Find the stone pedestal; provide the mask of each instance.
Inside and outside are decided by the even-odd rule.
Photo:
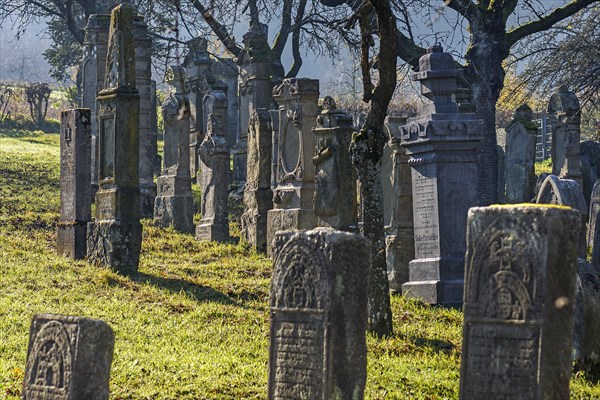
[[[352,117],[344,111],[338,109],[333,98],[326,96],[323,102],[323,111],[318,115],[313,133],[315,137],[316,148],[312,163],[315,167],[315,189],[313,203],[314,212],[317,217],[318,225],[345,231],[357,232],[356,181],[349,150],[353,132]]]
[[[270,114],[268,110],[262,109],[256,109],[252,112],[248,134],[248,154],[247,177],[244,194],[244,213],[241,218],[241,238],[259,251],[266,251],[267,241],[267,212],[273,207],[272,192],[270,185],[271,171],[272,139],[271,135],[272,131]]]
[[[512,204],[530,202],[535,196],[536,177],[534,168],[535,160],[537,128],[536,123],[532,122],[532,111],[527,105],[523,105],[516,110],[513,120],[506,128],[506,135],[507,139],[506,150],[504,157],[505,171],[505,185],[506,189],[505,201]]]
[[[572,179],[582,186],[582,181],[580,139],[580,104],[574,92],[569,91],[566,87],[562,86],[551,96],[548,107],[548,111],[552,128],[552,145],[551,149],[552,163],[552,174],[565,179]]]
[[[391,176],[392,183],[390,193],[384,194],[391,198],[383,204],[390,204],[389,224],[385,226],[386,232],[386,259],[389,284],[391,290],[400,292],[402,284],[409,280],[409,264],[415,257],[414,236],[411,169],[408,163],[409,157],[405,148],[400,146],[401,136],[400,127],[406,123],[407,118],[401,117],[393,117],[387,116],[385,124],[390,139],[389,144],[393,152]]]
[[[407,125],[402,127],[402,143],[410,157],[408,162],[412,170],[412,184],[415,249],[415,259],[409,263],[409,282],[402,284],[402,294],[414,298],[419,298],[428,303],[450,306],[460,306],[462,302],[465,244],[465,234],[467,210],[478,203],[477,151],[482,135],[482,121],[474,114],[460,113],[452,98],[456,90],[456,78],[460,72],[450,54],[443,52],[441,46],[435,45],[419,61],[419,71],[412,79],[421,81],[421,93],[431,101],[416,118],[409,118]]]
[[[21,399],[28,400],[44,399],[49,400],[70,399],[109,400],[110,367],[112,362],[115,338],[112,329],[103,321],[77,317],[43,314],[39,314],[34,316],[31,324],[26,367]]]
[[[279,105],[279,112],[280,134],[277,175],[278,179],[277,186],[274,190],[273,197],[274,209],[268,212],[267,242],[269,251],[271,242],[278,230],[310,229],[317,226],[317,219],[313,209],[314,183],[315,175],[312,166],[312,159],[315,146],[315,139],[311,129],[315,127],[318,111],[319,80],[300,78],[284,79],[282,84],[276,87],[273,94]]]
[[[176,231],[194,233],[193,214],[193,198],[191,188],[191,178],[189,174],[190,157],[189,150],[190,112],[189,101],[184,88],[185,70],[181,67],[173,65],[169,67],[166,80],[175,90],[165,101],[162,106],[162,113],[165,127],[164,136],[164,168],[161,175],[157,181],[158,194],[154,206],[154,217],[162,227],[173,226]]]
[[[326,228],[321,228],[306,232],[279,232],[274,241],[274,267],[270,295],[270,309],[271,316],[268,399],[363,399],[366,380],[366,363],[367,285],[363,284],[367,281],[371,263],[370,242],[362,236]]]
[[[461,400],[498,399],[568,399],[572,364],[571,359],[577,266],[577,247],[580,215],[574,210],[559,207],[533,206],[497,206],[470,209],[467,232],[468,251],[466,256],[463,337],[460,395]]]
[[[223,242],[229,240],[228,199],[229,148],[225,140],[221,114],[208,114],[207,133],[198,151],[201,164],[201,193],[202,197],[200,210],[202,218],[196,228],[196,238],[200,240],[209,240]]]
[[[99,128],[99,189],[96,195],[96,207],[95,222],[88,224],[87,243],[87,258],[91,261],[111,268],[119,272],[129,274],[137,272],[142,238],[142,229],[139,219],[140,212],[139,189],[139,97],[135,84],[135,60],[132,56],[135,52],[133,32],[133,18],[135,11],[131,5],[125,3],[116,7],[112,14],[104,89],[100,92],[97,100]]]
[[[60,218],[57,227],[57,251],[59,255],[63,255],[75,259],[83,259],[86,254],[86,237],[87,225],[91,220],[91,187],[90,183],[91,133],[91,113],[89,109],[75,109],[61,112],[60,169],[60,184],[61,206]]]

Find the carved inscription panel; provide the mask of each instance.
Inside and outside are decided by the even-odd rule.
[[[104,117],[100,119],[100,145],[101,147],[100,152],[101,156],[100,165],[100,180],[109,179],[114,178],[115,172],[114,173],[115,159],[115,136],[114,117]]]
[[[437,179],[435,172],[435,165],[429,164],[412,168],[413,207],[414,221],[415,249],[415,254],[416,258],[423,258],[436,257],[440,255],[439,220],[438,207],[438,202]]]

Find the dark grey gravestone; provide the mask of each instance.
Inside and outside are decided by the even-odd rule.
[[[591,251],[591,261],[597,271],[600,271],[600,244],[596,245],[596,241],[600,238],[600,233],[597,232],[600,227],[598,219],[598,214],[600,211],[600,178],[594,185],[591,195],[590,201],[587,246]]]
[[[589,205],[590,198],[592,194],[592,190],[598,178],[600,178],[600,142],[587,141],[580,144],[583,187],[583,191],[585,198]]]
[[[272,130],[270,112],[265,109],[254,109],[251,115],[248,133],[247,178],[244,193],[244,212],[241,218],[241,238],[258,251],[266,252],[267,242],[267,212],[273,207],[271,183]]]
[[[409,264],[409,281],[402,285],[402,293],[408,297],[419,298],[428,303],[452,306],[461,306],[463,288],[466,220],[468,209],[478,203],[478,149],[482,134],[482,121],[477,114],[460,113],[456,103],[451,100],[457,88],[457,77],[461,73],[451,55],[443,52],[441,46],[435,45],[419,60],[419,71],[412,78],[421,82],[421,91],[430,101],[415,118],[409,118],[407,124],[401,128],[402,143],[410,157],[408,162],[412,169],[412,186],[415,247],[415,259]]]
[[[393,162],[391,174],[392,190],[389,196],[391,201],[386,201],[386,205],[391,203],[390,218],[389,223],[386,227],[386,256],[388,279],[391,290],[401,292],[402,284],[409,280],[409,263],[415,258],[412,185],[411,169],[408,163],[409,157],[404,147],[400,146],[401,138],[401,132],[400,127],[406,124],[407,118],[387,116],[385,123],[389,137],[389,144],[393,152]]]
[[[84,259],[86,254],[86,239],[87,225],[91,220],[91,185],[90,181],[91,133],[91,113],[89,109],[75,109],[61,112],[60,171],[60,184],[61,206],[60,218],[57,227],[57,254],[76,259]]]
[[[31,325],[26,369],[22,396],[23,400],[107,400],[109,396],[109,382],[114,343],[114,335],[112,329],[103,321],[77,317],[44,314],[34,315]]]
[[[318,221],[318,225],[345,231],[357,231],[356,182],[350,156],[350,146],[353,130],[352,117],[344,111],[338,109],[333,98],[326,96],[323,102],[323,111],[317,116],[317,125],[312,129],[315,136],[316,150],[312,162],[316,169],[315,174],[315,187],[313,203],[313,208]]]
[[[566,87],[562,86],[550,97],[548,108],[548,113],[550,117],[550,124],[552,127],[552,146],[551,150],[552,162],[552,174],[562,178],[575,180],[578,184],[582,184],[581,158],[580,141],[580,105],[575,92],[569,91]]]
[[[366,339],[368,275],[370,267],[370,242],[362,236],[326,228],[319,228],[310,231],[294,232],[278,232],[273,243],[275,258],[270,294],[271,323],[268,398],[272,400],[305,399],[363,399],[366,379]]]
[[[505,189],[506,185],[505,170],[505,150],[503,146],[497,145],[498,161],[498,184],[497,188],[498,194],[498,204],[504,204],[506,200],[506,194]]]
[[[279,110],[269,110],[270,115],[271,119],[272,131],[272,153],[271,184],[271,188],[274,189],[277,185],[277,166],[278,160],[279,138],[279,132],[280,128],[279,123]]]
[[[239,114],[238,89],[238,75],[239,77],[238,67],[234,59],[220,56],[220,57],[212,62],[212,70],[216,80],[223,82],[226,86],[227,99],[233,99],[227,103],[227,122],[228,129],[226,133],[226,138],[228,145],[233,146],[235,145],[237,134],[237,129]]]
[[[164,167],[161,175],[157,180],[157,196],[155,200],[154,219],[163,227],[173,226],[176,231],[194,233],[193,213],[194,211],[191,187],[189,152],[190,113],[189,100],[184,89],[185,70],[182,66],[172,65],[167,72],[166,81],[174,88],[174,92],[166,99],[162,106],[162,112],[164,124]]]
[[[139,220],[140,215],[139,184],[139,96],[136,88],[135,47],[133,32],[133,20],[136,10],[128,3],[123,3],[115,8],[112,13],[104,88],[98,95],[99,145],[99,189],[96,195],[95,222],[88,224],[87,235],[87,258],[92,262],[109,267],[119,272],[129,274],[137,272],[142,239],[142,226]]]
[[[460,400],[560,400],[569,399],[569,382],[572,368],[571,355],[573,332],[580,213],[566,207],[532,205],[528,206],[495,206],[483,208],[472,208],[469,212],[465,274],[464,316],[460,395]]]
[[[504,157],[505,163],[505,173],[506,203],[514,204],[519,203],[528,202],[533,198],[535,189],[536,179],[534,164],[535,160],[537,126],[532,120],[532,110],[526,104],[519,107],[515,112],[513,119],[506,129],[507,135],[507,139],[506,152]]]

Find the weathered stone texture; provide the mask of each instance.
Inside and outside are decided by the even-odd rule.
[[[327,228],[319,228],[305,232],[278,232],[273,243],[275,258],[270,294],[271,322],[268,398],[274,400],[301,399],[363,399],[366,379],[366,360],[367,284],[370,262],[370,242],[364,237]]]
[[[548,107],[548,111],[552,128],[552,146],[551,150],[552,160],[552,174],[562,178],[575,180],[580,186],[582,182],[581,159],[580,140],[580,104],[574,92],[569,91],[566,87],[562,86],[551,96]]]
[[[31,326],[22,396],[23,400],[107,400],[109,396],[109,382],[114,344],[114,335],[112,329],[103,321],[84,318],[44,314],[34,315]]]
[[[506,193],[505,202],[514,204],[526,202],[530,202],[533,198],[535,194],[536,175],[534,166],[535,160],[537,126],[532,120],[532,110],[527,105],[523,105],[516,110],[513,120],[506,128],[507,136],[507,141],[505,157],[505,181]]]
[[[577,264],[577,247],[580,215],[567,207],[541,206],[497,206],[470,209],[467,232],[467,253],[466,257],[463,338],[460,396],[463,400],[498,399],[535,400],[568,399],[571,364]]]

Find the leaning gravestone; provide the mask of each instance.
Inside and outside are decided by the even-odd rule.
[[[323,109],[316,119],[317,123],[313,130],[315,137],[316,151],[312,161],[315,168],[315,186],[313,207],[319,226],[325,226],[344,231],[357,231],[356,182],[350,156],[350,146],[353,131],[352,116],[342,110],[338,110],[333,98],[326,96],[323,102]]]
[[[537,126],[532,120],[532,111],[530,107],[525,104],[521,106],[515,111],[514,118],[506,128],[507,138],[506,151],[504,156],[505,168],[505,199],[506,203],[514,204],[519,203],[528,202],[533,198],[536,182],[535,167],[534,169],[536,145]]]
[[[271,121],[269,111],[264,109],[254,109],[251,114],[248,132],[247,173],[247,178],[244,193],[244,213],[241,217],[241,237],[258,251],[266,251],[267,241],[267,212],[273,207],[271,181],[272,132]]]
[[[90,181],[91,133],[91,113],[89,109],[75,109],[61,112],[60,171],[60,186],[61,208],[60,217],[57,227],[57,251],[59,255],[63,255],[76,259],[84,259],[86,254],[86,239],[87,225],[91,220],[91,185]]]
[[[123,3],[112,10],[109,44],[104,88],[98,95],[99,146],[99,189],[96,195],[96,205],[95,222],[88,224],[87,241],[87,257],[90,261],[104,265],[123,273],[137,273],[142,237],[142,226],[139,219],[140,214],[139,197],[139,114],[139,97],[135,84],[135,52],[133,32],[133,18],[136,10],[128,3]]]
[[[114,345],[114,334],[111,328],[103,321],[77,317],[44,314],[34,315],[31,326],[22,399],[28,400],[107,400],[109,396],[109,381]]]
[[[162,112],[164,124],[164,167],[161,175],[157,181],[158,194],[155,201],[154,217],[162,227],[172,226],[176,231],[194,233],[193,212],[193,198],[191,188],[189,142],[190,120],[190,104],[184,88],[185,70],[181,66],[171,65],[167,72],[166,81],[176,90],[165,101],[162,106]]]
[[[201,176],[201,192],[202,196],[200,210],[202,218],[196,228],[196,238],[200,240],[209,240],[223,242],[229,240],[228,203],[229,159],[229,149],[224,134],[221,114],[209,114],[206,134],[198,150],[199,157],[201,164],[200,172]]]
[[[296,231],[278,232],[273,243],[274,269],[270,292],[271,323],[268,398],[272,400],[303,399],[363,399],[366,377],[366,346],[367,298],[368,289],[366,285],[370,267],[370,244],[368,239],[358,235],[334,230],[330,228],[318,228],[314,230],[300,232]]]
[[[548,110],[550,117],[550,123],[552,127],[552,146],[551,150],[552,160],[552,173],[560,178],[571,179],[575,180],[578,184],[582,184],[581,158],[580,139],[580,104],[575,93],[569,90],[562,85],[551,97],[549,101]]]
[[[483,208],[472,208],[469,212],[465,274],[464,316],[460,395],[461,400],[533,400],[568,399],[571,370],[571,353],[573,333],[577,263],[577,248],[580,216],[576,211],[566,207],[532,205],[528,206],[495,206]]]

